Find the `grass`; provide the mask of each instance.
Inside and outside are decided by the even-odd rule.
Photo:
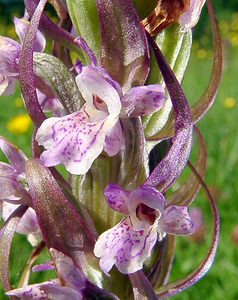
[[[238,189],[237,185],[238,177],[238,157],[237,153],[238,143],[237,125],[238,107],[238,91],[236,81],[238,74],[237,47],[232,47],[229,43],[225,43],[223,77],[219,92],[214,106],[200,122],[199,127],[206,141],[208,158],[206,182],[215,195],[221,219],[221,234],[219,246],[214,264],[208,274],[195,285],[172,299],[194,299],[218,300],[223,299],[238,299],[237,275],[238,271],[238,245],[233,242],[231,237],[233,228],[238,222],[237,216],[238,212]],[[172,281],[181,278],[193,270],[200,262],[208,250],[212,230],[211,214],[203,193],[200,193],[193,205],[202,208],[207,235],[204,242],[198,244],[187,238],[177,238],[176,253],[170,279]],[[211,68],[211,58],[195,50],[190,62],[183,85],[185,93],[190,102],[194,102],[202,93],[206,86]],[[19,97],[19,92],[16,96],[1,99],[0,122],[0,134],[4,136],[24,150],[26,154],[30,156],[31,127],[25,134],[15,134],[8,131],[6,124],[13,116],[24,113],[24,107],[15,107],[21,103],[15,99]],[[31,248],[23,236],[17,235],[14,239],[13,249],[11,255],[11,263],[12,269],[11,282],[16,283],[26,260],[26,254],[30,254]],[[1,291],[0,298],[5,299]],[[44,280],[43,276],[35,279]],[[4,156],[0,155],[1,161]]]

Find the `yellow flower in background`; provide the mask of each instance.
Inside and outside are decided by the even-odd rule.
[[[236,103],[235,99],[233,97],[229,97],[225,99],[224,102],[224,107],[230,109],[234,107]]]
[[[207,51],[206,50],[201,48],[202,49],[198,49],[196,54],[198,58],[199,59],[203,59],[207,57]]]
[[[7,126],[7,130],[12,133],[15,134],[22,134],[26,133],[29,129],[31,125],[31,121],[30,117],[26,114],[22,114],[14,117],[8,121]]]

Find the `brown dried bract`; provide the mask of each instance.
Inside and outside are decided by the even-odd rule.
[[[153,36],[157,35],[160,32],[166,27],[173,23],[177,22],[181,14],[182,14],[188,9],[190,4],[190,0],[159,0],[157,5],[156,8],[152,11],[150,15],[140,22],[142,23],[142,24],[149,33]]]

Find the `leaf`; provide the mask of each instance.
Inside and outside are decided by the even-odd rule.
[[[75,112],[81,108],[84,102],[84,101],[76,83],[73,75],[61,61],[57,58],[51,55],[43,53],[34,53],[34,70],[35,74],[45,81],[52,89],[59,100],[69,113]]]
[[[85,255],[92,253],[96,236],[91,231],[85,221],[81,217],[69,200],[65,196],[59,187],[49,170],[42,165],[39,159],[31,159],[26,162],[26,178],[28,182],[33,201],[34,208],[36,212],[38,221],[44,241],[48,248],[54,248],[64,253],[72,259],[78,267],[87,274],[91,272],[90,267],[85,260]]]
[[[132,274],[129,274],[129,276],[132,286],[135,300],[145,300],[147,299],[152,300],[156,300],[158,299],[149,281],[142,271],[138,271]]]
[[[41,16],[43,12],[45,4],[46,4],[47,0],[40,0],[38,5],[35,10],[30,23],[28,27],[22,47],[20,58],[20,69],[19,73],[20,77],[20,85],[22,96],[23,96],[26,108],[31,118],[37,127],[45,120],[45,116],[39,104],[36,92],[36,88],[34,79],[33,66],[33,59],[34,43]]]
[[[175,124],[176,128],[172,146],[166,155],[150,175],[145,182],[145,184],[158,187],[164,193],[168,188],[181,173],[188,160],[192,144],[192,134],[193,128],[190,110],[187,101],[179,83],[176,78],[173,72],[165,60],[161,52],[150,35],[148,33],[148,39],[156,57],[157,62],[164,79],[167,88],[171,98],[175,117]]]
[[[3,286],[6,291],[11,289],[10,283],[9,280],[9,259],[12,240],[18,224],[28,207],[24,205],[21,205],[12,213],[4,224],[0,231],[0,281],[2,282]]]
[[[155,38],[156,44],[160,47],[161,51],[165,57],[167,62],[173,71],[177,79],[181,84],[190,56],[191,49],[192,43],[192,34],[191,30],[184,31],[178,24],[174,24],[166,29]],[[170,117],[170,114],[172,110],[172,103],[168,94],[163,108],[159,111],[149,116],[143,117],[143,125],[145,133],[146,138],[156,135],[159,131],[164,130],[164,127]],[[160,83],[158,84],[164,85],[163,77],[158,72],[155,56],[152,52],[151,55],[150,72],[146,83],[149,84]]]
[[[186,180],[167,200],[168,205],[173,205],[188,206],[195,198],[199,191],[201,186],[199,181],[195,174],[192,171],[191,174]],[[204,179],[206,170],[206,146],[202,136],[200,132],[197,127],[194,127],[195,131],[194,131],[197,137],[198,141],[198,154],[196,163],[195,167],[202,179]]]
[[[213,231],[213,235],[210,247],[208,253],[198,267],[190,274],[183,279],[175,281],[156,290],[158,299],[165,299],[179,293],[193,285],[205,275],[211,267],[215,256],[218,244],[219,238],[219,231],[220,225],[218,212],[215,200],[214,200],[209,191],[206,185],[199,174],[196,170],[191,163],[187,163],[193,172],[196,176],[202,186],[203,187],[210,205],[213,217],[214,225]]]
[[[145,156],[145,152],[144,137],[143,130],[141,122],[139,118],[134,118],[132,119],[121,119],[121,123],[123,131],[123,141],[122,150],[120,154],[121,156],[121,164],[120,166],[118,183],[119,185],[131,190],[136,188],[138,185],[143,183],[145,179],[145,174],[146,172],[144,168],[144,164]]]
[[[97,0],[89,0],[91,1],[83,0],[67,0],[67,5],[70,17],[73,23],[74,28],[78,36],[82,36],[89,46],[97,58],[98,61],[100,61],[101,37],[99,27],[100,29],[96,1]],[[85,60],[89,63],[91,62],[86,55]]]
[[[151,283],[151,285],[155,288],[159,287],[167,283],[172,265],[174,256],[175,246],[175,236],[171,235],[167,235],[159,244],[158,247],[156,247],[154,251],[153,256],[147,267],[148,271],[146,274]]]
[[[124,91],[126,91],[132,86],[143,85],[147,77],[149,69],[149,55],[148,46],[145,34],[144,29],[140,24],[139,18],[130,0],[110,0],[106,1],[102,0],[97,0],[97,4],[99,16],[102,40],[101,59],[101,64],[106,68],[113,79],[120,83],[123,87]]]

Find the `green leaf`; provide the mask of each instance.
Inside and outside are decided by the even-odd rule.
[[[98,61],[100,61],[101,38],[99,22],[98,13],[96,4],[96,0],[67,0],[67,5],[70,16],[73,23],[74,28],[78,36],[80,36],[84,38],[95,55]],[[91,63],[88,58],[85,54],[85,59],[87,63]]]
[[[51,55],[43,53],[34,53],[34,70],[35,74],[45,81],[45,83],[51,87],[56,96],[60,101],[65,108],[69,113],[75,112],[81,108],[84,102],[84,101],[76,83],[73,75],[61,61],[57,58]]]
[[[184,31],[182,27],[176,24],[169,27],[159,34],[156,38],[156,44],[158,45],[166,59],[169,65],[173,70],[179,82],[181,82],[183,78],[189,60],[192,43],[192,35],[191,30]],[[160,131],[165,125],[168,119],[171,112],[172,106],[170,98],[168,96],[162,109],[154,114],[143,118],[143,125],[145,132],[146,138],[150,137],[154,135]],[[164,83],[161,74],[159,74],[157,65],[156,64],[155,57],[151,52],[151,60],[150,71],[149,76],[147,80],[147,84],[151,84],[158,83],[164,86]]]

